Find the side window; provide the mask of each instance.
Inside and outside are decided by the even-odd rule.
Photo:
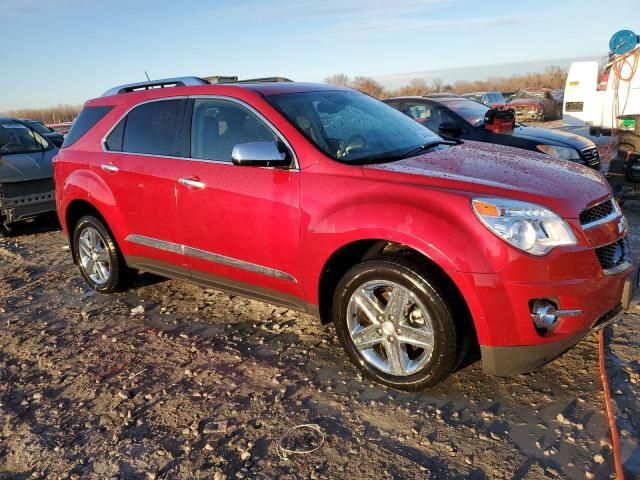
[[[121,152],[123,147],[124,130],[125,128],[127,118],[125,116],[112,131],[109,135],[106,141],[106,146],[107,150],[112,151]]]
[[[423,123],[428,120],[431,116],[431,106],[424,104],[417,104],[405,103],[404,113],[418,122]]]
[[[234,102],[220,99],[196,99],[194,103],[191,131],[191,157],[199,159],[212,160],[231,162],[233,148],[238,144],[265,141],[279,143],[279,139],[265,123],[250,111]]]
[[[173,99],[146,103],[134,108],[116,127],[109,136],[106,142],[108,150],[165,156],[176,156],[178,152],[178,134],[182,121],[185,103],[185,99]]]
[[[397,110],[400,110],[400,103],[402,102],[396,101],[386,101],[385,103],[390,106]]]

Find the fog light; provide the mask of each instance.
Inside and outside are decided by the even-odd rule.
[[[583,314],[582,310],[559,310],[554,303],[548,300],[541,299],[531,302],[531,315],[534,325],[539,329],[546,331],[554,329],[556,327],[560,317],[567,316],[575,316]]]

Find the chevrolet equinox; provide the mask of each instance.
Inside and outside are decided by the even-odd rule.
[[[484,371],[501,376],[531,371],[560,355],[590,333],[618,318],[629,302],[634,287],[626,221],[603,175],[584,166],[532,152],[470,141],[447,141],[386,104],[351,89],[319,84],[259,82],[212,85],[196,76],[120,86],[85,104],[54,162],[57,211],[83,278],[94,289],[105,294],[126,288],[139,270],[185,280],[313,314],[325,323],[332,322],[347,356],[370,378],[397,389],[418,390],[439,382],[457,368],[470,349],[479,350]]]

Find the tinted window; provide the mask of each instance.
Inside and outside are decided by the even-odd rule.
[[[127,115],[122,146],[122,151],[132,153],[138,153],[167,156],[178,156],[177,133],[181,124],[185,100],[181,99],[173,99],[148,103],[138,106]]]
[[[64,148],[72,145],[83,136],[110,111],[112,110],[113,106],[100,106],[96,107],[85,107],[74,121],[72,126],[65,138],[62,148]]]
[[[106,146],[107,150],[114,151],[122,151],[124,132],[125,127],[126,123],[126,117],[121,120],[113,131],[109,135],[106,142]]]
[[[191,137],[191,157],[196,158],[231,162],[232,150],[238,144],[262,141],[269,141],[278,144],[279,139],[267,125],[250,111],[234,102],[216,99],[201,99],[194,102]]]
[[[36,152],[49,148],[48,142],[34,131],[20,123],[9,120],[2,120],[0,123],[0,154],[10,154]]]

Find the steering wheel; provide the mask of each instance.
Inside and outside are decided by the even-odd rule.
[[[366,148],[367,142],[363,135],[359,134],[355,134],[351,136],[343,147],[337,151],[336,156],[339,158],[345,157],[345,156],[350,154],[353,150],[358,149]]]
[[[22,145],[14,143],[4,144],[0,149],[0,152],[5,152],[16,149],[16,148],[19,149],[23,148]]]

